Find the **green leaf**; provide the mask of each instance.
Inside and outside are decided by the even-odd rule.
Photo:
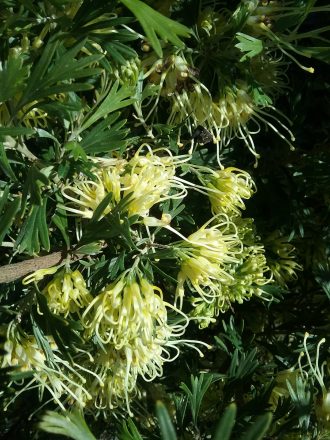
[[[302,47],[298,46],[297,49],[300,52],[304,55],[308,57],[312,57],[327,63],[330,63],[330,48],[329,46],[311,47]]]
[[[74,250],[73,254],[78,255],[92,255],[100,252],[102,248],[102,244],[98,242],[93,242],[95,243],[90,243],[86,245],[82,246],[79,247]]]
[[[29,128],[23,127],[0,127],[0,137],[5,136],[11,136],[13,137],[23,135],[30,135],[34,133],[34,130]]]
[[[164,440],[176,440],[177,438],[176,434],[175,429],[172,422],[167,410],[165,406],[162,402],[158,401],[156,404],[156,413],[159,424],[160,429],[161,437]]]
[[[82,414],[78,410],[74,410],[73,412],[62,415],[53,411],[48,411],[43,415],[41,420],[38,426],[43,431],[68,437],[75,440],[96,440],[96,439],[90,430],[85,421]]]
[[[7,157],[3,142],[0,142],[0,167],[4,174],[10,179],[15,182],[16,180],[17,182],[17,178],[13,170]]]
[[[66,245],[69,250],[70,247],[70,240],[68,226],[68,222],[67,218],[66,211],[59,208],[57,208],[55,213],[52,218],[53,223],[57,226],[61,233]],[[63,203],[63,199],[61,194],[57,194],[56,197],[58,201]]]
[[[81,144],[87,154],[97,154],[103,152],[107,152],[122,148],[130,141],[125,139],[129,131],[130,130],[121,128],[126,124],[126,120],[122,120],[113,125],[110,125],[117,120],[120,115],[120,112],[115,112],[99,123],[82,139]]]
[[[28,195],[30,196],[30,200],[32,204],[39,205],[42,203],[41,190],[42,187],[49,184],[48,178],[33,165],[29,169],[27,177],[24,185],[22,197],[22,209],[24,209],[25,205]]]
[[[247,354],[243,353],[240,355],[238,350],[235,349],[229,369],[228,373],[229,379],[234,381],[238,380],[242,380],[248,376],[251,376],[256,369],[257,369],[259,364],[256,358],[257,353],[257,349],[255,348]]]
[[[86,120],[84,121],[76,134],[80,134],[80,133],[88,128],[97,121],[102,118],[107,117],[111,113],[119,109],[127,106],[133,103],[134,99],[129,97],[134,95],[135,91],[133,87],[123,86],[119,88],[119,81],[116,81],[112,86],[108,94],[103,100],[90,115],[88,115]]]
[[[131,418],[129,418],[127,423],[126,420],[123,424],[121,435],[120,439],[123,440],[143,440],[143,439],[138,430],[136,426]]]
[[[266,413],[265,415],[259,416],[253,424],[247,431],[244,435],[240,437],[240,440],[259,440],[263,439],[268,430],[269,427],[272,419],[272,414],[270,413]]]
[[[86,153],[83,148],[78,142],[75,141],[71,141],[64,144],[64,148],[71,153],[72,156],[75,161],[76,161],[79,159],[86,161],[87,160],[87,156]]]
[[[1,216],[0,219],[0,245],[14,221],[16,213],[17,213],[20,207],[21,199],[20,197],[16,197],[13,201],[9,202],[5,205],[4,213],[1,213],[2,209],[0,209]],[[3,207],[5,201],[7,201],[8,194],[8,190],[4,190],[0,203]]]
[[[68,81],[101,73],[102,70],[98,68],[88,68],[89,65],[96,62],[102,58],[104,54],[97,54],[85,56],[77,60],[75,56],[79,53],[86,43],[86,39],[79,42],[69,49],[65,50],[62,42],[53,38],[49,40],[42,52],[41,57],[32,70],[27,86],[22,97],[17,105],[16,111],[25,106],[30,102],[52,95],[52,94],[77,90],[86,90],[92,87],[87,84],[68,83]]]
[[[108,206],[111,202],[113,197],[112,193],[108,193],[103,199],[100,203],[95,210],[91,219],[91,222],[98,222],[102,215],[104,211]]]
[[[229,440],[235,423],[236,413],[237,412],[236,405],[233,403],[227,407],[218,424],[215,431],[213,438],[213,440]]]
[[[200,409],[202,401],[206,392],[213,381],[215,377],[211,374],[203,373],[198,377],[191,376],[191,388],[190,390],[186,384],[182,383],[180,387],[187,395],[189,399],[193,421],[196,427],[197,426],[197,422]]]
[[[162,57],[162,47],[157,35],[162,38],[165,42],[169,41],[174,45],[180,48],[184,48],[184,44],[179,37],[190,37],[191,31],[187,27],[162,15],[140,0],[120,0],[136,17],[140,23],[151,45],[159,57]]]
[[[253,99],[255,103],[256,104],[260,106],[268,106],[273,104],[272,99],[263,91],[261,87],[255,86],[254,86],[252,90],[252,93]]]
[[[20,56],[10,56],[8,60],[3,64],[0,63],[0,102],[6,101],[12,98],[19,92],[23,89],[25,80],[27,76],[28,72],[27,66],[23,66],[23,58]]]
[[[240,42],[235,45],[241,52],[245,53],[240,59],[241,62],[246,60],[246,59],[255,57],[257,55],[263,51],[263,45],[262,40],[260,40],[251,36],[239,32],[235,34],[237,35],[236,36],[239,41]]]
[[[30,317],[31,318],[32,330],[35,337],[38,345],[43,351],[46,357],[47,361],[50,365],[54,366],[54,354],[52,350],[50,345],[49,340],[46,335],[42,328],[39,326],[34,318],[33,314],[31,314]]]
[[[22,97],[18,104],[17,108],[20,108],[29,102],[30,99],[33,100],[33,96],[38,89],[42,86],[42,80],[47,71],[48,68],[52,61],[54,55],[56,51],[60,44],[59,40],[52,41],[50,40],[44,48],[40,59],[32,70],[26,87]]]
[[[137,55],[135,51],[135,50],[119,41],[107,41],[102,43],[102,47],[106,50],[108,54],[116,63],[121,64],[125,64],[127,60],[134,59]]]
[[[46,218],[46,211],[47,199],[44,199],[41,205],[33,205],[25,221],[22,226],[15,243],[15,248],[21,252],[27,251],[26,252],[31,255],[35,253],[39,253],[40,249],[40,242],[45,250],[50,251],[50,245],[48,232],[48,228]]]

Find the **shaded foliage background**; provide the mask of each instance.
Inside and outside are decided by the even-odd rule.
[[[279,374],[297,365],[305,332],[309,332],[308,346],[315,365],[316,345],[321,338],[326,337],[318,364],[325,362],[329,371],[329,301],[330,297],[329,234],[330,169],[329,136],[329,65],[314,59],[315,74],[309,76],[293,63],[289,67],[290,90],[276,101],[276,107],[292,119],[296,150],[291,152],[284,142],[268,130],[262,130],[254,140],[261,157],[257,169],[249,151],[235,139],[222,154],[223,163],[250,171],[259,191],[247,205],[246,217],[253,217],[262,239],[275,229],[291,237],[304,270],[288,289],[270,288],[275,300],[268,304],[257,299],[233,307],[219,318],[217,323],[202,331],[192,326],[189,337],[213,344],[213,348],[202,357],[185,350],[176,363],[165,365],[164,376],[157,382],[142,385],[146,398],[133,404],[135,419],[126,421],[126,415],[118,411],[107,419],[85,416],[89,429],[100,439],[175,439],[205,438],[210,434],[215,439],[259,439],[265,430],[265,439],[307,438],[312,439],[330,438],[329,420],[321,419],[318,410],[322,390],[312,377],[305,383],[299,382],[298,375],[286,376],[295,389],[275,398],[276,387],[286,386]],[[0,151],[1,168],[0,231],[1,240],[9,230],[13,247],[3,247],[0,257],[0,266],[76,246],[73,219],[64,215],[62,194],[53,184],[55,174],[63,182],[78,172],[89,173],[91,165],[86,156],[109,153],[109,146],[122,154],[128,146],[137,145],[147,135],[132,117],[133,92],[131,87],[112,82],[123,64],[137,56],[142,57],[140,37],[121,25],[127,25],[144,34],[143,22],[136,23],[128,2],[83,1],[73,20],[60,11],[78,6],[78,2],[60,1],[37,2],[0,0],[1,31],[0,52],[2,67],[0,78],[0,101],[8,104],[1,106]],[[40,406],[37,394],[29,390],[5,410],[0,408],[0,439],[41,439],[53,436],[36,429],[42,413],[30,414]],[[2,323],[7,323],[14,315],[21,320],[21,310],[30,307],[35,297],[21,299],[22,288],[19,281],[0,286]],[[196,23],[200,1],[188,0],[175,3],[171,17],[189,27]],[[161,114],[155,144],[176,144],[176,132],[164,126]],[[215,161],[213,145],[206,144],[195,151],[196,162],[211,163]],[[329,14],[310,14],[302,28],[306,32],[312,27],[326,25]],[[91,290],[102,287],[102,270],[108,275],[110,270],[100,258],[91,282]],[[7,370],[0,375],[3,403],[12,391]],[[199,197],[191,196],[189,209],[193,214],[200,205]],[[150,6],[166,14],[166,2],[149,2]],[[23,46],[25,36],[31,45],[16,58],[17,45]],[[58,321],[53,321],[63,339],[71,338],[73,333],[64,335]],[[45,111],[48,116],[44,125],[35,126],[38,114],[42,123]],[[120,267],[119,255],[117,268],[111,267],[113,278]],[[49,17],[55,16],[56,31],[49,22]],[[183,28],[173,35],[187,36]],[[95,102],[94,90],[98,91],[99,102]],[[325,376],[325,386],[329,390],[329,378]],[[55,406],[49,403],[46,409],[55,410]],[[107,53],[105,57],[94,44]],[[86,244],[94,241],[87,235]],[[207,7],[214,2],[202,2]],[[163,48],[155,43],[159,53]],[[86,432],[80,438],[90,438]],[[215,2],[219,7],[226,2]]]

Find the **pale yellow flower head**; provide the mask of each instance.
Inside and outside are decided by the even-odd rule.
[[[139,337],[143,341],[148,341],[154,338],[156,326],[160,326],[168,332],[167,339],[173,334],[173,328],[167,325],[167,309],[170,305],[163,300],[163,294],[160,288],[151,284],[143,277],[136,278],[128,275],[125,271],[122,276],[103,290],[90,304],[85,311],[83,315],[83,324],[86,328],[86,334],[88,338],[95,334],[102,344],[112,344],[117,351]]]
[[[264,242],[267,253],[267,261],[274,278],[282,286],[286,287],[288,282],[295,281],[298,277],[297,271],[303,271],[303,267],[295,261],[296,259],[295,247],[289,242],[289,237],[281,235],[280,231],[275,231],[267,237]]]
[[[82,275],[78,270],[71,271],[61,270],[47,285],[42,291],[45,296],[46,297],[49,309],[55,314],[62,314],[66,317],[71,313],[79,312],[83,308],[89,305],[93,298],[87,289],[85,281]]]
[[[263,251],[263,247],[252,247],[248,249],[244,249],[240,259],[235,263],[227,264],[226,269],[227,277],[219,281],[218,295],[214,297],[212,301],[208,301],[201,295],[192,299],[192,304],[194,309],[191,313],[191,317],[199,319],[200,323],[200,328],[206,328],[213,320],[213,318],[226,311],[232,303],[238,303],[240,304],[254,296],[262,296],[264,292],[261,288],[272,281],[270,272]],[[199,293],[197,289],[194,289]]]
[[[105,208],[101,217],[107,215],[122,199],[127,197],[127,202],[123,209],[129,216],[138,215],[144,217],[148,216],[150,209],[155,205],[169,198],[183,198],[187,192],[183,184],[175,175],[177,166],[187,159],[183,156],[174,157],[167,149],[160,149],[155,152],[147,145],[143,144],[129,161],[123,159],[95,160],[101,167],[92,170],[96,180],[91,180],[81,175],[73,184],[65,186],[62,190],[64,196],[70,203],[62,208],[72,213],[90,219],[99,205],[106,196],[111,194],[109,203]]]
[[[139,376],[148,381],[162,375],[164,362],[173,360],[178,354],[178,350],[176,346],[180,341],[179,337],[183,334],[188,323],[187,317],[163,300],[163,294],[161,289],[151,284],[142,274],[136,275],[126,271],[114,282],[106,287],[94,300],[85,311],[82,320],[85,330],[86,339],[94,337],[103,348],[95,358],[96,372],[104,384],[104,388],[97,393],[100,407],[116,407],[124,398],[129,411],[129,402],[131,395],[135,388],[136,381]],[[179,322],[168,324],[168,309],[179,313]],[[169,352],[173,347],[175,351],[174,356]],[[111,388],[111,393],[107,393]]]
[[[237,254],[241,252],[242,246],[238,236],[236,227],[234,223],[230,221],[227,215],[222,214],[214,217],[203,225],[202,227],[188,237],[186,242],[182,244],[183,248],[189,246],[191,252],[195,255],[199,255],[207,258],[210,262],[214,262],[221,265],[231,262],[237,262]]]
[[[165,149],[159,151],[160,155],[154,154],[150,148],[147,148],[147,155],[141,155],[142,147],[129,162],[122,180],[123,190],[123,197],[131,194],[127,209],[129,217],[136,214],[144,217],[148,216],[150,209],[155,205],[169,198],[182,198],[186,193],[184,186],[176,180],[175,176],[177,163],[180,163],[180,158],[175,158]],[[173,194],[170,194],[171,190],[175,190]]]
[[[294,136],[288,127],[281,120],[285,119],[290,124],[292,123],[266,99],[262,102],[256,103],[249,87],[244,81],[237,81],[234,85],[225,87],[219,98],[214,99],[209,92],[201,83],[196,82],[193,86],[193,91],[185,91],[179,96],[175,95],[173,98],[174,102],[168,121],[169,124],[174,123],[180,123],[187,121],[190,130],[194,127],[201,125],[210,131],[213,136],[213,142],[217,144],[218,163],[220,160],[219,152],[222,147],[226,147],[233,138],[237,138],[242,139],[247,147],[255,157],[257,162],[259,155],[256,151],[253,139],[253,135],[259,132],[261,125],[265,125],[272,130],[288,144],[293,149]]]
[[[91,399],[90,395],[84,387],[86,380],[80,372],[88,372],[88,370],[76,363],[72,366],[68,361],[63,359],[52,337],[45,335],[44,344],[46,344],[51,355],[46,358],[45,352],[39,346],[35,336],[26,334],[13,321],[8,325],[7,334],[7,338],[3,347],[5,352],[0,358],[0,363],[1,367],[16,367],[22,372],[31,372],[32,379],[28,377],[28,382],[21,391],[37,388],[40,400],[42,399],[45,391],[50,393],[55,403],[65,411],[64,402],[70,400],[79,406],[84,407],[87,400]],[[13,395],[13,398],[6,403],[6,408],[15,400],[19,393]]]
[[[246,172],[233,167],[229,167],[215,172],[209,179],[207,186],[211,191],[209,191],[209,198],[211,203],[212,211],[215,214],[224,213],[230,215],[235,215],[239,216],[245,208],[244,200],[249,199],[255,191],[255,185],[250,175]]]
[[[120,175],[122,171],[122,161],[120,161],[117,166],[109,166],[105,168],[98,169],[94,169],[93,173],[95,177],[95,180],[91,180],[81,176],[71,185],[65,186],[62,190],[64,197],[70,201],[69,205],[64,207],[67,211],[85,218],[91,218],[93,215],[95,210],[107,194],[112,193],[112,198],[108,206],[104,210],[102,216],[106,215],[113,209],[114,205],[120,201],[121,193],[121,186]]]
[[[220,215],[213,218],[192,234],[185,241],[180,244],[179,256],[182,261],[178,277],[178,283],[176,291],[176,299],[179,300],[181,309],[185,292],[184,285],[195,291],[207,302],[211,302],[217,297],[221,296],[221,287],[223,283],[231,283],[232,277],[228,271],[228,264],[238,262],[239,255],[242,251],[242,245],[235,226],[226,215]],[[215,223],[212,227],[209,223]]]
[[[13,367],[18,367],[20,371],[27,371],[36,370],[40,371],[44,368],[46,359],[44,354],[37,344],[35,337],[31,335],[24,336],[18,336],[14,338],[8,338],[3,347],[5,352],[6,352],[3,356],[1,366],[2,368],[10,366]]]

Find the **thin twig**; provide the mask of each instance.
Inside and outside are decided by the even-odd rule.
[[[16,280],[36,271],[40,269],[45,269],[56,265],[62,262],[68,255],[67,251],[59,251],[40,257],[33,258],[22,262],[6,265],[0,267],[0,283],[8,283]]]

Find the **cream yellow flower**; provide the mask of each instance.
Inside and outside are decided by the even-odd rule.
[[[252,249],[250,252],[244,251],[245,256],[236,264],[229,264],[226,269],[231,278],[224,279],[219,283],[218,294],[210,301],[206,301],[202,295],[191,300],[194,309],[190,315],[194,318],[198,318],[200,328],[205,328],[221,313],[227,311],[231,304],[236,302],[240,304],[254,296],[266,296],[261,288],[272,281],[265,257],[263,254]]]
[[[124,170],[125,161],[119,159],[110,162],[112,163],[106,167],[94,169],[93,172],[95,180],[86,179],[84,176],[81,176],[71,185],[64,186],[62,190],[63,196],[71,202],[68,206],[62,206],[65,210],[81,216],[85,218],[91,218],[93,215],[95,210],[107,194],[112,193],[112,199],[108,206],[104,210],[102,216],[108,214],[121,199],[121,175]]]
[[[132,158],[128,161],[122,159],[96,160],[101,167],[93,170],[95,181],[81,177],[72,184],[65,186],[62,190],[64,197],[70,201],[69,206],[62,206],[65,210],[86,218],[91,218],[95,210],[104,198],[111,193],[111,199],[108,206],[104,208],[103,216],[111,212],[114,207],[125,197],[130,196],[124,208],[129,216],[138,215],[144,217],[148,216],[150,210],[154,205],[170,198],[178,199],[184,197],[187,192],[183,183],[175,175],[177,166],[188,159],[183,156],[174,157],[167,149],[160,149],[155,152],[146,144],[141,146]]]
[[[220,215],[211,219],[179,245],[179,253],[178,255],[182,262],[178,276],[178,282],[176,292],[176,298],[182,308],[183,298],[185,294],[184,285],[187,284],[189,288],[195,290],[202,297],[204,301],[211,302],[217,297],[221,296],[222,283],[229,283],[233,281],[232,275],[228,271],[228,265],[239,261],[238,257],[242,250],[242,245],[237,233],[236,227],[229,219],[226,215]],[[208,227],[213,222],[213,226]]]
[[[251,152],[257,159],[259,155],[256,152],[252,135],[259,132],[261,123],[265,125],[271,129],[293,148],[292,142],[295,140],[293,135],[289,128],[281,122],[279,116],[284,116],[269,103],[265,103],[261,105],[256,105],[246,83],[240,81],[233,87],[227,87],[223,95],[218,101],[213,102],[212,114],[217,127],[221,127],[221,145],[228,145],[231,139],[235,137],[242,139]],[[289,139],[276,127],[281,126],[281,129],[288,133]],[[248,123],[253,123],[255,128],[251,130]],[[271,110],[274,114],[266,110]]]
[[[45,390],[50,393],[55,402],[65,411],[65,408],[63,403],[69,399],[73,399],[75,403],[83,407],[86,401],[92,397],[84,387],[86,381],[81,372],[85,373],[86,370],[78,364],[71,365],[67,360],[63,360],[52,337],[47,336],[47,343],[51,352],[51,357],[47,359],[45,353],[39,346],[34,336],[26,334],[13,322],[8,325],[6,341],[3,348],[5,353],[0,360],[1,367],[16,367],[23,372],[31,372],[31,376],[26,377],[27,382],[21,390],[14,394],[13,398],[6,404],[6,408],[22,393],[27,390],[37,388],[40,400],[42,400]],[[83,400],[79,396],[84,396]]]
[[[1,367],[13,366],[18,367],[22,371],[31,371],[35,370],[40,371],[45,367],[46,358],[42,350],[38,346],[34,336],[26,336],[24,339],[23,337],[17,338],[7,339],[3,347],[5,353],[3,357]]]
[[[186,242],[182,244],[183,248],[190,246],[192,254],[202,256],[213,262],[223,265],[228,263],[237,261],[237,255],[242,251],[242,246],[238,236],[236,227],[234,223],[230,221],[228,216],[224,214],[220,214],[215,216],[208,221],[199,229],[188,237]]]
[[[295,248],[289,241],[289,237],[281,235],[280,231],[275,231],[267,237],[264,242],[267,253],[267,261],[274,278],[282,286],[286,287],[288,282],[295,281],[298,277],[297,271],[302,271],[303,267],[295,261],[296,259]]]
[[[215,280],[210,280],[210,270],[212,259],[212,254],[209,254],[208,265],[200,266],[201,273],[200,284],[198,288],[189,281],[186,281],[191,290],[191,294],[194,295],[194,291],[200,295],[196,297],[192,296],[190,300],[194,308],[190,315],[195,319],[198,319],[200,328],[206,328],[221,313],[225,312],[235,302],[240,304],[254,296],[258,296],[264,298],[265,300],[269,299],[263,287],[272,281],[272,274],[266,260],[264,247],[259,241],[259,237],[255,235],[253,223],[250,219],[242,219],[239,217],[235,217],[236,237],[236,249],[233,245],[231,258],[223,259],[224,263],[222,265],[220,260],[217,261],[222,276]],[[212,281],[213,285],[213,289],[216,289],[216,295],[210,295],[205,297],[205,290],[208,294],[209,290],[208,284]],[[177,294],[185,295],[182,286],[182,264],[178,279],[180,282],[177,287],[182,289]],[[206,280],[201,279],[203,275],[209,278]]]
[[[220,149],[228,145],[233,138],[238,138],[243,140],[245,144],[257,160],[260,155],[256,152],[253,139],[253,135],[259,132],[261,124],[265,125],[272,130],[287,143],[293,149],[294,136],[290,130],[280,119],[285,119],[290,124],[291,122],[269,102],[265,100],[263,103],[256,103],[248,86],[244,81],[238,81],[235,85],[225,87],[223,92],[217,99],[213,99],[209,91],[201,84],[197,82],[193,84],[193,89],[191,92],[185,91],[178,96],[173,97],[174,102],[171,113],[168,120],[168,124],[187,122],[191,132],[193,127],[201,125],[210,131],[213,135],[213,139],[217,146],[218,161],[220,165]]]
[[[303,379],[310,378],[314,381],[314,385],[318,385],[321,389],[321,395],[315,397],[315,411],[318,421],[328,428],[330,427],[330,389],[325,384],[324,378],[325,374],[325,368],[327,364],[326,360],[321,366],[319,362],[321,346],[327,341],[324,337],[317,343],[316,349],[315,364],[313,364],[307,345],[307,341],[310,336],[308,332],[306,332],[303,340],[304,351],[301,352],[298,360],[300,372]],[[303,367],[302,362],[306,355],[307,360],[307,364],[305,368]],[[308,365],[308,370],[306,371],[307,367]]]
[[[186,195],[186,190],[184,186],[176,176],[176,169],[179,164],[188,159],[183,156],[174,157],[168,150],[164,149],[156,150],[160,155],[155,154],[148,145],[143,145],[129,162],[122,180],[123,188],[123,197],[131,195],[127,209],[129,216],[138,214],[143,217],[148,216],[150,210],[153,206],[170,198],[179,199]],[[148,151],[146,155],[141,154],[144,148]]]
[[[211,204],[213,214],[217,214],[224,213],[232,216],[241,215],[241,210],[245,210],[245,205],[244,201],[250,198],[254,193],[256,189],[253,181],[250,175],[244,171],[234,167],[229,167],[221,170],[216,171],[208,176],[203,176],[202,180],[206,185],[209,190],[209,197]]]
[[[150,381],[162,375],[164,362],[172,360],[177,357],[179,351],[177,347],[189,321],[184,314],[168,303],[164,301],[161,289],[151,284],[141,274],[137,276],[126,271],[116,281],[105,288],[94,300],[84,312],[82,322],[86,329],[85,334],[86,339],[96,338],[102,348],[95,358],[95,372],[104,384],[104,388],[98,391],[94,390],[97,394],[98,405],[102,408],[106,406],[112,408],[116,406],[124,399],[129,411],[129,401],[139,375],[146,381]],[[172,310],[178,314],[179,318],[176,323],[168,324],[168,310]],[[174,348],[174,355],[169,352]]]
[[[221,295],[221,280],[227,279],[228,275],[217,263],[213,263],[201,256],[187,258],[183,261],[180,268],[177,279],[176,300],[179,300],[179,307],[182,308],[183,300],[185,293],[185,284],[187,284],[189,288],[195,290],[205,302],[212,302],[216,297]]]
[[[128,276],[127,272],[124,272],[119,279],[105,288],[89,305],[85,311],[82,318],[83,325],[86,327],[86,334],[88,339],[95,334],[101,344],[112,344],[117,351],[128,344],[133,340],[137,338],[148,341],[154,337],[155,327],[160,326],[168,331],[169,337],[174,331],[176,335],[182,334],[187,323],[184,326],[172,327],[167,326],[167,308],[172,306],[164,301],[161,289],[150,284],[147,280],[142,277],[138,280]]]
[[[83,308],[89,305],[93,298],[87,289],[85,281],[82,275],[78,270],[73,271],[67,271],[64,269],[53,278],[42,291],[47,299],[48,306],[51,311],[56,314],[62,314],[66,317],[71,313],[79,312]]]
[[[42,280],[45,276],[54,274],[58,270],[59,266],[55,266],[45,269],[40,269],[27,276],[22,280],[22,284],[25,285],[29,284],[29,283],[38,281]]]

